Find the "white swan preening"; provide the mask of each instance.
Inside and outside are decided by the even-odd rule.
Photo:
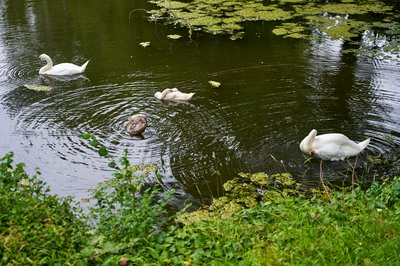
[[[181,92],[176,88],[171,88],[173,89],[168,88],[161,92],[156,92],[154,96],[159,100],[178,101],[190,101],[195,93],[185,93]]]
[[[128,119],[124,124],[124,128],[127,133],[131,135],[138,135],[142,134],[145,130],[147,126],[147,119],[146,115],[142,114],[138,114],[128,117]]]
[[[300,146],[301,151],[305,153],[310,155],[314,155],[324,160],[338,161],[341,160],[358,155],[362,150],[366,148],[370,141],[369,138],[359,143],[356,143],[343,134],[336,133],[324,134],[317,136],[317,130],[314,129],[301,141]]]
[[[63,76],[70,76],[79,74],[84,73],[87,66],[89,62],[89,60],[85,62],[82,66],[78,66],[74,64],[70,63],[64,63],[58,64],[53,66],[53,62],[49,56],[45,54],[41,54],[38,58],[42,61],[46,61],[46,65],[40,68],[39,73],[40,74],[44,75]]]

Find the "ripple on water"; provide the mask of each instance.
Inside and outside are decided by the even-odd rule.
[[[45,93],[28,91],[20,88],[2,98],[16,116],[17,128],[26,135],[33,133],[33,145],[44,146],[54,151],[61,160],[70,161],[78,167],[106,170],[106,160],[99,158],[89,145],[78,136],[82,133],[92,133],[108,147],[111,155],[117,158],[122,155],[124,149],[128,149],[128,158],[132,164],[153,163],[158,165],[160,173],[166,176],[164,182],[172,187],[183,186],[194,194],[199,190],[204,194],[219,195],[215,180],[222,182],[240,172],[274,172],[305,168],[303,156],[298,147],[300,140],[315,126],[322,133],[338,131],[338,118],[341,113],[322,102],[334,100],[340,96],[330,94],[330,90],[313,91],[308,84],[298,84],[310,69],[302,69],[299,65],[277,64],[232,69],[209,73],[203,84],[181,81],[177,78],[160,83],[145,81],[149,78],[147,74],[138,74],[135,82],[117,83],[91,86],[86,80],[76,80],[66,83],[55,83],[53,90]],[[386,88],[381,81],[366,85],[361,77],[354,86],[352,96],[346,98],[348,110],[352,115],[339,129],[351,138],[359,141],[366,137],[372,137],[370,152],[386,152],[398,144],[398,122],[393,119],[398,113],[398,96]],[[156,100],[153,96],[155,91],[161,90],[171,84],[175,85],[183,91],[197,92],[191,103],[169,103]],[[129,115],[142,112],[148,116],[148,126],[142,137],[127,135],[123,129],[123,124]],[[222,89],[212,89],[206,82],[211,78],[222,82]],[[295,75],[278,74],[291,67]],[[366,95],[362,90],[366,86],[375,86]],[[394,141],[390,143],[383,140],[388,136],[394,136]],[[361,133],[353,131],[354,127],[364,129]],[[359,76],[370,75],[370,70],[366,71]],[[365,130],[366,116],[368,118],[368,126]],[[253,72],[263,72],[261,77]],[[391,116],[390,125],[385,124]],[[141,75],[148,77],[140,80]],[[369,110],[365,116],[364,110]]]

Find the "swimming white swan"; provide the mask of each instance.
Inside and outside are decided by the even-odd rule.
[[[156,98],[160,100],[177,101],[190,101],[195,93],[185,93],[181,92],[176,88],[171,88],[173,89],[168,88],[161,92],[156,92],[154,96]]]
[[[83,73],[85,70],[89,61],[85,62],[82,66],[78,66],[74,64],[68,63],[64,63],[58,64],[53,66],[53,62],[49,56],[45,54],[41,54],[38,58],[42,61],[46,61],[46,65],[40,68],[39,73],[40,74],[44,75],[63,76],[70,76]]]
[[[128,119],[124,124],[124,128],[127,133],[131,135],[138,135],[142,134],[145,130],[147,126],[147,119],[146,115],[142,114],[138,114],[128,117]]]
[[[336,133],[324,134],[317,136],[317,130],[314,129],[301,141],[300,146],[301,151],[305,153],[310,155],[314,155],[324,160],[338,161],[347,158],[355,156],[361,152],[362,150],[366,148],[370,141],[369,138],[359,143],[356,143],[343,134]]]

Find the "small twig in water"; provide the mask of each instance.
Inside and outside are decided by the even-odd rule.
[[[131,19],[131,14],[132,14],[137,11],[145,11],[147,14],[147,10],[143,9],[135,9],[131,11],[130,10],[129,17],[129,23]]]
[[[330,198],[329,190],[328,186],[326,186],[324,179],[323,170],[322,166],[323,160],[320,160],[320,180],[324,189],[324,190]]]
[[[356,160],[353,166],[352,164],[351,164],[348,158],[347,161],[349,165],[352,169],[352,174],[351,178],[352,182],[352,191],[354,191],[355,181],[355,168],[357,164],[358,156],[357,154],[356,159]]]

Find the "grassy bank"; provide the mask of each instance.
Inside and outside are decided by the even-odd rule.
[[[373,183],[366,191],[357,187],[348,191],[321,191],[305,195],[289,174],[267,175],[263,173],[253,174],[242,174],[225,184],[226,196],[214,200],[213,204],[194,212],[170,216],[165,210],[173,191],[163,192],[156,186],[145,189],[141,183],[142,177],[157,172],[152,166],[131,166],[125,157],[117,162],[113,161],[109,164],[115,171],[114,176],[93,189],[93,206],[89,213],[84,214],[73,206],[71,199],[63,199],[49,194],[44,183],[35,176],[29,177],[24,170],[22,164],[14,165],[12,152],[0,158],[0,265],[226,265],[400,265],[400,178]]]

